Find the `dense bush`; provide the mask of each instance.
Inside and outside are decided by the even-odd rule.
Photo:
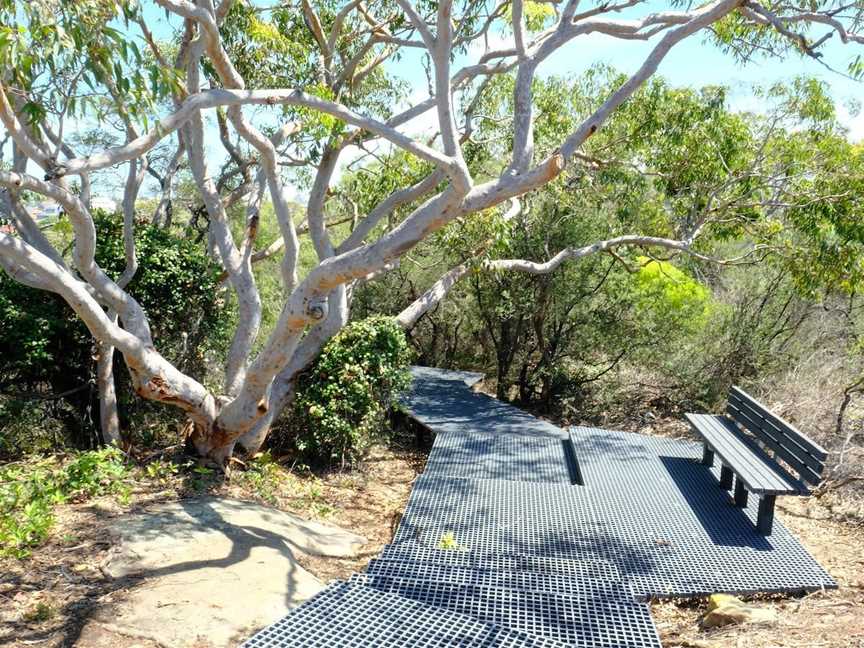
[[[351,323],[330,340],[314,363],[298,380],[297,394],[287,424],[283,426],[283,435],[290,435],[290,443],[304,457],[312,461],[333,460],[346,464],[356,460],[384,430],[385,416],[394,396],[408,385],[409,377],[407,366],[410,360],[410,352],[402,329],[391,317],[374,317]]]
[[[136,251],[139,269],[127,288],[128,292],[137,299],[147,313],[154,339],[160,352],[170,357],[182,353],[184,349],[194,349],[203,343],[212,346],[225,340],[226,317],[216,291],[221,270],[208,255],[203,245],[176,235],[163,228],[140,224],[136,229]],[[118,277],[125,268],[122,233],[122,223],[118,218],[104,217],[97,220],[98,235],[97,261],[111,276]],[[188,360],[194,361],[197,355],[193,353]]]
[[[32,444],[18,421],[40,419],[39,428],[58,428],[72,445],[83,446],[93,443],[98,419],[93,338],[68,305],[53,293],[27,288],[0,272],[0,358],[0,454],[13,455],[45,445],[34,438]],[[217,295],[218,269],[201,246],[156,227],[140,224],[136,229],[136,252],[140,268],[127,288],[149,315],[153,335],[161,351],[188,372],[204,368],[205,353],[224,346],[227,314]],[[96,260],[111,276],[118,277],[125,267],[121,221],[115,216],[97,212],[96,225],[99,232]],[[127,421],[134,408],[147,409],[128,389],[128,375],[117,354],[115,368],[122,418]],[[49,235],[63,236],[63,221]]]
[[[639,256],[640,269],[633,276],[634,281],[630,282],[633,293],[636,311],[642,325],[653,329],[659,333],[668,334],[670,330],[679,335],[693,334],[702,329],[713,312],[710,290],[670,262],[653,260]]]
[[[84,326],[60,297],[52,293],[33,289],[18,283],[0,272],[0,329],[4,334],[0,338],[0,355],[4,359],[0,369],[0,391],[12,390],[16,393],[48,386],[50,391],[62,392],[87,382],[82,379],[83,369],[91,364],[91,337]]]

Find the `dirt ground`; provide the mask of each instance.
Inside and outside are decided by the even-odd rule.
[[[104,570],[111,545],[105,530],[111,518],[146,508],[153,503],[198,495],[204,492],[260,501],[290,512],[352,530],[370,540],[356,559],[314,558],[297,553],[298,562],[324,582],[359,572],[392,536],[414,480],[424,467],[425,455],[410,440],[390,447],[374,447],[363,464],[354,470],[312,474],[281,471],[260,484],[241,479],[239,470],[231,479],[177,475],[163,480],[135,482],[131,501],[121,505],[110,497],[59,506],[55,511],[57,519],[49,541],[24,561],[0,560],[0,646],[60,648],[85,643],[90,648],[149,648],[160,645],[142,636],[123,636],[114,628],[104,627],[94,635],[92,623],[85,639],[80,632],[98,606],[109,602],[122,604],[125,590],[136,585],[134,581],[111,579]]]
[[[665,648],[864,648],[864,527],[858,524],[831,519],[838,514],[814,498],[780,498],[777,505],[777,516],[801,541],[808,550],[838,582],[839,589],[795,597],[772,596],[753,600],[756,606],[772,608],[776,613],[776,622],[762,626],[753,625],[733,626],[709,630],[701,630],[698,622],[706,610],[706,601],[661,601],[653,604],[652,612]]]
[[[652,609],[665,648],[864,648],[864,525],[844,507],[842,498],[779,499],[777,515],[841,584],[839,590],[794,597],[766,597],[754,603],[775,609],[778,621],[765,626],[738,626],[704,631],[698,624],[705,611],[705,600],[654,602]],[[147,504],[195,494],[186,482],[149,483],[134,492],[132,502],[121,505],[107,498],[58,508],[58,521],[50,541],[26,561],[0,561],[0,645],[60,647],[77,645],[84,622],[101,601],[122,599],[123,591],[135,583],[111,580],[102,570],[110,544],[103,532],[107,518],[142,508]],[[333,524],[365,536],[369,540],[359,558],[343,560],[299,557],[302,565],[325,582],[358,571],[391,539],[416,476],[422,471],[426,454],[408,441],[390,448],[375,447],[360,469],[299,476],[289,473],[264,489],[236,479],[205,484],[207,492],[265,501],[282,509]],[[106,630],[103,643],[90,636],[87,644],[124,648],[156,646],[145,637],[123,637]]]

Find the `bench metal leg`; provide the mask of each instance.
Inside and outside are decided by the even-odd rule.
[[[732,489],[734,475],[732,470],[727,465],[723,465],[721,469],[720,480],[720,485],[723,489],[728,490]]]
[[[772,531],[774,514],[774,508],[776,496],[767,494],[761,497],[759,504],[757,523],[757,529],[760,534],[765,535],[770,535]]]
[[[748,492],[744,484],[740,478],[737,478],[735,484],[734,500],[736,506],[743,508],[747,506],[748,500]]]
[[[708,445],[703,445],[703,453],[702,464],[709,467],[713,466],[714,462],[714,451],[710,449]]]

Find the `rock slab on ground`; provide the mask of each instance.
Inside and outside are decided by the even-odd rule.
[[[341,529],[309,521],[269,507],[249,502],[205,497],[163,504],[143,512],[117,518],[110,528],[118,543],[104,569],[112,578],[141,578],[141,582],[98,609],[91,623],[92,635],[103,635],[106,629],[158,645],[177,647],[232,646],[258,628],[268,625],[284,615],[287,610],[318,592],[324,585],[297,563],[296,552],[328,557],[351,557],[357,554],[366,539]],[[86,627],[79,645],[86,646],[88,633]]]
[[[703,628],[711,628],[734,624],[759,623],[773,623],[776,619],[776,614],[772,609],[762,608],[747,604],[736,597],[724,594],[715,594],[709,597],[708,610],[702,621]]]

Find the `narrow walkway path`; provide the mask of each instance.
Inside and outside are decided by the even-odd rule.
[[[711,472],[697,462],[701,452],[697,444],[589,428],[562,429],[469,388],[481,375],[416,367],[413,388],[403,402],[411,417],[436,434],[425,472],[418,477],[393,543],[368,565],[366,572],[336,583],[248,641],[245,646],[357,647],[362,646],[570,646],[589,648],[659,648],[660,642],[645,600],[655,596],[691,596],[714,592],[800,591],[837,585],[780,523],[768,539],[755,533],[750,519],[755,511],[735,509]]]

